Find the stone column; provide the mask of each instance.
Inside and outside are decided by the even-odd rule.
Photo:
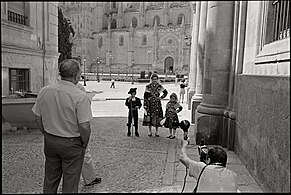
[[[206,31],[207,11],[207,7],[208,3],[209,2],[205,1],[201,3],[200,12],[199,31],[197,49],[197,62],[196,81],[195,93],[192,97],[191,104],[192,118],[191,116],[192,123],[195,123],[195,111],[198,105],[201,103],[202,99],[202,95],[203,77],[203,73],[205,61],[205,45]]]
[[[192,109],[191,108],[191,101],[192,97],[195,93],[196,81],[197,61],[197,45],[199,28],[200,10],[200,6],[201,2],[200,1],[196,1],[195,17],[194,15],[193,18],[192,35],[191,44],[190,65],[189,82],[188,101],[187,100],[188,106],[188,110]]]
[[[206,45],[206,62],[204,71],[203,94],[202,102],[197,108],[197,119],[195,127],[196,129],[196,142],[198,145],[203,138],[206,144],[213,145],[221,145],[222,141],[223,121],[224,112],[228,106],[229,78],[232,55],[233,24],[234,18],[234,2],[230,1],[209,1],[208,6],[206,30],[207,34]]]

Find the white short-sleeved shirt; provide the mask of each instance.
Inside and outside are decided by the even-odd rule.
[[[237,184],[237,177],[236,173],[230,170],[225,167],[218,165],[208,165],[204,170],[200,178],[199,184],[197,190],[197,192],[237,192],[238,187]],[[206,164],[202,162],[198,162],[191,160],[190,159],[189,170],[189,176],[193,177],[197,179],[201,171]]]
[[[42,121],[44,128],[46,132],[57,136],[64,137],[80,137],[79,124],[86,122],[88,122],[93,118],[90,104],[90,100],[86,93],[78,89],[76,85],[68,81],[62,80],[58,83],[46,86],[42,89],[38,95],[37,100],[35,104],[32,109],[35,115],[42,117]]]

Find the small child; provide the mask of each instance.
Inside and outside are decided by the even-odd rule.
[[[127,125],[128,127],[128,131],[127,136],[131,136],[131,131],[132,118],[134,118],[135,134],[138,138],[139,137],[138,128],[138,109],[140,109],[142,105],[141,102],[140,98],[136,97],[135,98],[137,88],[131,88],[128,94],[132,95],[126,99],[125,104],[128,108],[129,109],[128,116],[128,121]]]
[[[167,128],[169,128],[170,135],[168,136],[167,137],[167,138],[174,139],[176,138],[176,128],[180,127],[179,126],[179,121],[177,113],[180,113],[178,112],[182,111],[182,107],[178,102],[178,98],[176,94],[174,93],[173,92],[170,96],[170,100],[168,103],[167,102],[165,115],[166,119],[164,125]]]

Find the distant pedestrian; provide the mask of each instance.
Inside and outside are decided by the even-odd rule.
[[[96,173],[94,168],[93,161],[92,157],[89,151],[90,151],[88,147],[87,146],[85,153],[83,165],[82,170],[82,174],[81,174],[85,184],[85,186],[89,186],[94,185],[100,183],[101,183],[101,178],[96,177]],[[81,83],[77,83],[76,86],[82,91],[86,93],[86,91],[82,84]]]
[[[178,73],[175,78],[175,85],[178,85]]]
[[[179,102],[183,103],[185,91],[186,84],[185,83],[185,79],[182,79],[180,83],[180,89],[179,96],[180,94],[179,98]]]
[[[161,127],[160,121],[162,120],[163,116],[163,112],[162,108],[161,99],[165,98],[167,96],[168,92],[159,82],[158,84],[158,75],[154,72],[151,76],[151,80],[150,84],[147,85],[146,88],[144,95],[144,107],[145,111],[144,118],[142,125],[145,126],[149,126],[149,132],[148,136],[152,137],[152,131],[151,127],[153,126],[156,128],[155,137],[159,137],[158,131],[158,127]],[[160,93],[164,93],[163,94],[160,98]]]
[[[128,94],[130,94],[130,97],[127,98],[125,102],[125,104],[128,108],[129,109],[128,114],[128,121],[127,125],[128,127],[128,131],[127,136],[131,136],[131,130],[132,118],[134,118],[135,135],[138,137],[139,137],[138,128],[138,109],[140,109],[142,105],[141,102],[140,98],[136,97],[136,92],[137,88],[131,88]]]
[[[164,125],[167,128],[169,128],[169,136],[167,136],[167,138],[174,139],[176,138],[176,130],[179,126],[179,121],[177,113],[180,113],[178,112],[182,111],[182,107],[178,102],[178,98],[176,94],[174,93],[173,92],[170,96],[170,100],[169,101],[166,105],[166,109],[165,116],[166,119]]]
[[[111,80],[111,84],[110,88],[115,88],[115,80],[113,79]]]
[[[59,70],[61,79],[58,83],[49,85],[42,88],[32,109],[36,117],[39,129],[44,136],[45,171],[43,193],[56,193],[61,179],[63,180],[62,187],[62,193],[78,193],[78,188],[84,159],[84,155],[90,138],[91,130],[89,121],[92,119],[92,114],[89,97],[82,91],[78,89],[76,85],[80,79],[81,71],[79,62],[72,59],[67,59],[60,63]]]

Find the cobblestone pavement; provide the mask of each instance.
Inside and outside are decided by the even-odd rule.
[[[132,87],[137,87],[138,91],[137,96],[141,98],[146,84],[134,84],[117,82],[115,89],[109,89],[110,82],[96,82],[90,81],[85,88],[87,90],[96,92],[92,102],[92,110],[94,119],[91,121],[92,133],[89,146],[98,178],[99,177],[103,178],[101,183],[90,187],[85,187],[82,178],[80,182],[79,192],[84,193],[109,192],[181,192],[185,175],[185,168],[178,160],[180,152],[180,142],[183,132],[178,130],[178,139],[174,140],[167,139],[168,129],[162,128],[159,131],[160,137],[147,137],[147,128],[141,125],[142,121],[143,111],[141,108],[139,115],[139,127],[140,137],[126,137],[127,130],[126,123],[127,109],[124,104],[124,100],[128,96],[127,92]],[[37,130],[18,130],[15,132],[2,132],[2,193],[41,193],[43,184],[44,168],[43,137],[41,133]],[[239,177],[239,189],[243,192],[261,192],[258,186],[237,157],[232,151],[227,151],[228,155],[228,167],[237,173]],[[194,126],[191,126],[190,133],[190,145],[187,151],[190,158],[198,161],[198,154],[194,139]],[[188,176],[184,192],[192,192],[196,181]],[[190,112],[187,108],[185,101],[182,105],[185,109],[179,114],[180,120],[185,119],[190,119]],[[173,84],[163,84],[170,93],[174,92],[178,93],[179,88]],[[161,101],[164,107],[167,101]]]

